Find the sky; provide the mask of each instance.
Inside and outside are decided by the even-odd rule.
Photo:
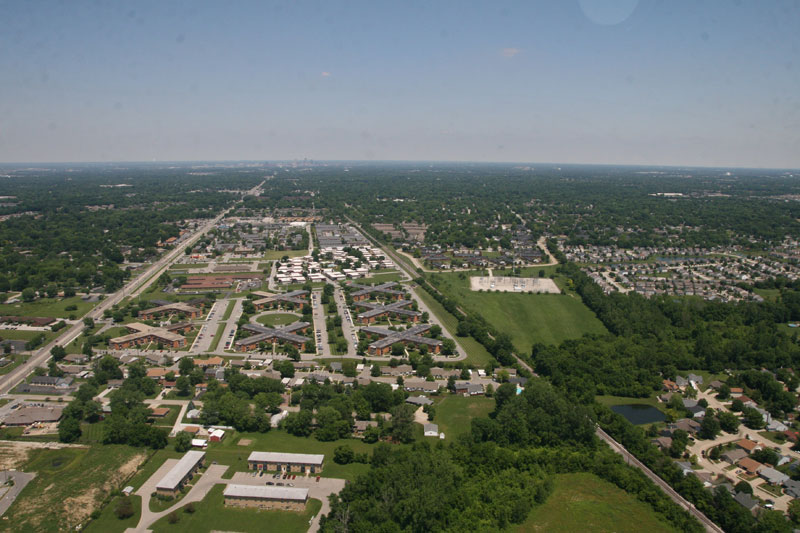
[[[409,160],[538,162],[800,168],[800,1],[669,0],[437,1],[190,1],[0,1],[0,162],[163,161],[218,160]]]

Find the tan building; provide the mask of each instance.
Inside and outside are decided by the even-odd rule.
[[[301,454],[289,453],[263,452],[253,451],[248,458],[248,465],[250,470],[276,470],[284,472],[293,472],[317,474],[321,473],[323,468],[324,455],[320,454]]]
[[[145,320],[152,320],[163,315],[182,314],[192,319],[200,317],[202,314],[202,310],[198,308],[179,302],[173,303],[141,311],[138,316]]]
[[[175,349],[184,347],[186,344],[186,339],[177,332],[185,333],[193,329],[192,324],[187,323],[170,325],[165,327],[155,327],[140,323],[131,323],[124,326],[132,333],[124,336],[110,339],[109,344],[110,348],[114,350],[120,350],[129,348],[133,346],[138,346],[153,343],[160,343],[167,347]]]
[[[204,464],[205,456],[205,452],[201,451],[188,451],[162,479],[156,486],[156,492],[161,495],[175,497],[183,487]]]
[[[238,484],[228,484],[223,492],[225,505],[230,506],[262,509],[277,510],[304,511],[308,498],[308,489],[283,487],[246,485]]]

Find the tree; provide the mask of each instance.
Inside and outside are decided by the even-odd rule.
[[[347,445],[342,445],[335,448],[333,458],[335,463],[344,465],[352,463],[354,459],[355,454],[351,447]]]
[[[74,442],[78,440],[82,434],[79,420],[75,418],[70,417],[68,418],[63,418],[58,425],[59,441],[67,443]]]
[[[306,437],[311,434],[311,424],[313,417],[312,412],[302,409],[299,412],[291,413],[281,422],[287,432],[295,436]]]
[[[176,434],[174,445],[175,451],[180,453],[185,452],[191,449],[192,443],[192,439],[191,434],[185,431],[181,431]]]
[[[115,509],[115,514],[118,519],[122,520],[131,517],[134,513],[134,509],[130,499],[128,496],[122,496],[118,501],[117,505]]]
[[[180,359],[178,365],[179,369],[179,373],[183,376],[189,376],[195,367],[194,363],[193,358],[189,357],[184,357]]]
[[[414,440],[413,432],[414,416],[415,409],[410,405],[405,403],[397,406],[392,410],[392,424],[391,433],[393,438],[398,441],[404,443],[408,443]]]
[[[372,365],[370,372],[371,377],[380,377],[381,375],[381,370],[379,365]]]
[[[59,361],[63,360],[66,355],[66,351],[64,347],[59,345],[57,345],[52,348],[50,353],[55,361]]]
[[[752,495],[753,491],[752,487],[749,482],[742,480],[736,484],[734,488],[735,492],[745,493]]]
[[[190,379],[186,375],[182,375],[177,378],[176,383],[176,387],[179,396],[189,396],[191,392],[192,385]]]
[[[721,426],[712,409],[707,409],[700,427],[699,436],[704,439],[714,439],[720,432]]]
[[[380,438],[381,430],[376,426],[369,426],[364,430],[363,438],[364,442],[369,443],[373,443],[377,442]]]
[[[35,296],[35,292],[33,288],[27,287],[29,288],[25,288],[22,292],[22,298],[24,302],[30,302],[34,300]]]
[[[763,428],[766,424],[761,413],[754,408],[750,407],[745,407],[743,411],[743,421],[746,426],[751,429],[759,429]]]
[[[740,421],[738,417],[732,413],[727,411],[720,411],[717,417],[719,421],[722,430],[728,433],[737,433],[740,423]]]
[[[800,524],[800,499],[793,499],[789,504],[788,509],[788,513],[789,517],[794,524]]]
[[[344,419],[339,411],[332,407],[328,406],[324,406],[317,411],[316,418],[318,427],[315,433],[315,437],[321,441],[332,441],[341,438],[346,437],[350,432],[352,425],[348,420]]]
[[[442,346],[441,350],[443,355],[450,355],[454,354],[456,346],[454,340],[449,338],[445,338],[442,342]]]

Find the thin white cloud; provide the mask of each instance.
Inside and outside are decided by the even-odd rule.
[[[321,77],[330,77],[331,75],[331,73],[327,71],[323,71],[322,73],[321,71]]]
[[[521,52],[521,50],[517,48],[503,48],[501,52],[502,55],[507,58],[512,58]]]

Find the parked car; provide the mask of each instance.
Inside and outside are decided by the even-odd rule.
[[[319,482],[321,477],[322,476],[317,476],[316,478],[316,482]]]
[[[275,484],[277,485],[275,486],[285,486],[285,484],[281,482],[279,482]]]
[[[271,481],[267,481],[266,484],[267,485],[271,486],[274,485],[275,485],[275,483]]]

